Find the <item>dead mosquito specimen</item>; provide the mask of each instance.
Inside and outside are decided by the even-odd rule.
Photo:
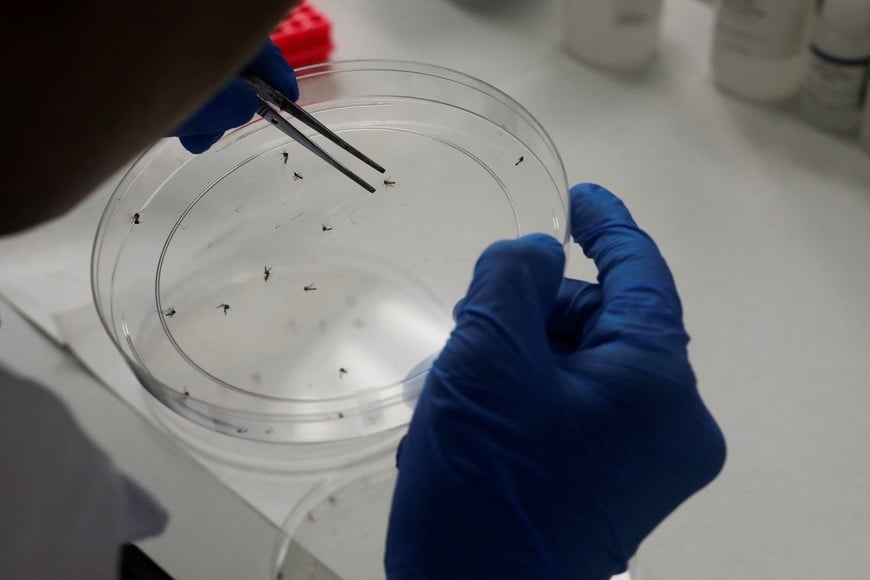
[[[229,305],[225,303],[221,303],[223,304],[219,304],[216,308],[223,309],[223,312],[225,316],[227,315],[227,311],[231,308],[230,305]]]
[[[347,374],[349,371],[350,370],[344,367],[341,367],[338,372],[339,372],[339,374],[340,378]]]
[[[174,307],[169,307],[163,311],[163,314],[167,317],[171,318],[175,315],[177,311]]]
[[[343,419],[344,418],[344,414],[342,412],[338,412],[337,415],[339,419]]]
[[[326,223],[323,223],[322,226],[322,231],[325,232],[331,231],[335,228],[333,226]]]
[[[385,179],[384,178],[383,183],[385,187],[393,187],[397,182],[390,177],[390,178]]]
[[[524,156],[520,156],[515,163],[515,166],[517,166],[524,161]]]
[[[312,283],[308,283],[310,284],[305,285],[303,289],[305,292],[317,290],[316,284]]]
[[[271,266],[264,266],[264,272],[263,277],[265,282],[266,281],[267,282],[271,276],[271,272],[272,268]]]
[[[131,220],[132,223],[137,225],[140,224],[140,213],[137,212],[132,215]]]
[[[293,172],[293,181],[305,179],[304,178],[301,174],[300,174],[297,172]]]
[[[289,154],[286,150],[282,152],[283,162],[284,165],[287,165],[289,158]]]

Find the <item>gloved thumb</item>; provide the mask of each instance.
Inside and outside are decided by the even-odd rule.
[[[245,67],[244,72],[258,76],[263,80],[278,90],[293,102],[299,98],[299,87],[293,69],[285,59],[280,50],[270,39],[256,57]]]
[[[562,279],[565,260],[564,250],[557,240],[545,234],[532,234],[514,240],[497,242],[485,250],[475,266],[473,278],[466,296],[454,312],[456,327],[435,364],[436,371],[460,376],[470,380],[504,374],[512,375],[522,367],[532,370],[551,356],[546,329],[548,316],[554,305]]]

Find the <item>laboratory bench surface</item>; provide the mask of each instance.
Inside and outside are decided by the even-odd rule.
[[[636,580],[864,578],[870,570],[870,450],[870,355],[870,157],[853,141],[828,135],[803,123],[791,107],[760,106],[727,96],[713,86],[708,62],[713,16],[711,5],[695,0],[672,0],[666,3],[660,49],[649,70],[633,75],[610,74],[575,61],[561,49],[558,2],[414,0],[318,0],[315,5],[332,19],[336,59],[377,58],[422,61],[463,71],[499,87],[526,107],[550,133],[564,160],[570,182],[598,181],[619,195],[660,247],[673,270],[683,302],[692,361],[701,394],[725,433],[729,456],[721,476],[662,523],[642,545],[637,560]],[[208,529],[209,539],[179,547],[172,535],[145,545],[147,551],[180,578],[266,577],[274,536],[255,512],[236,512],[222,498],[230,492],[206,474],[163,434],[151,431],[77,365],[68,352],[29,326],[10,309],[12,303],[51,335],[54,314],[88,302],[88,252],[99,213],[111,188],[107,184],[65,219],[0,242],[0,291],[10,302],[0,302],[0,362],[55,386],[95,438],[165,503],[188,538]],[[569,255],[568,274],[592,278],[595,270],[575,247]],[[217,568],[214,552],[225,542],[232,547],[235,570]],[[230,539],[242,529],[249,539],[241,544]],[[187,473],[203,487],[193,494]]]

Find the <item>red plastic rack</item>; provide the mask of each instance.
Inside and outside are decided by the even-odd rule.
[[[331,37],[331,24],[328,18],[307,1],[303,1],[290,11],[280,23],[275,27],[270,35],[272,40],[281,50],[286,60],[295,68],[327,61],[334,47]]]

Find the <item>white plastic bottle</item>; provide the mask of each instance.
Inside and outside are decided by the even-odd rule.
[[[616,70],[628,71],[642,68],[652,59],[658,45],[663,0],[563,0],[564,5],[562,26],[565,46],[574,56],[598,66]]]
[[[803,116],[814,125],[833,131],[854,133],[858,128],[865,99],[868,68],[870,64],[870,0],[824,0],[816,14],[814,30],[810,46],[807,74],[801,93],[801,108]]]
[[[711,61],[714,79],[724,90],[745,98],[762,101],[784,101],[798,94],[805,72],[805,50],[807,23],[813,0],[720,0],[716,15]]]

